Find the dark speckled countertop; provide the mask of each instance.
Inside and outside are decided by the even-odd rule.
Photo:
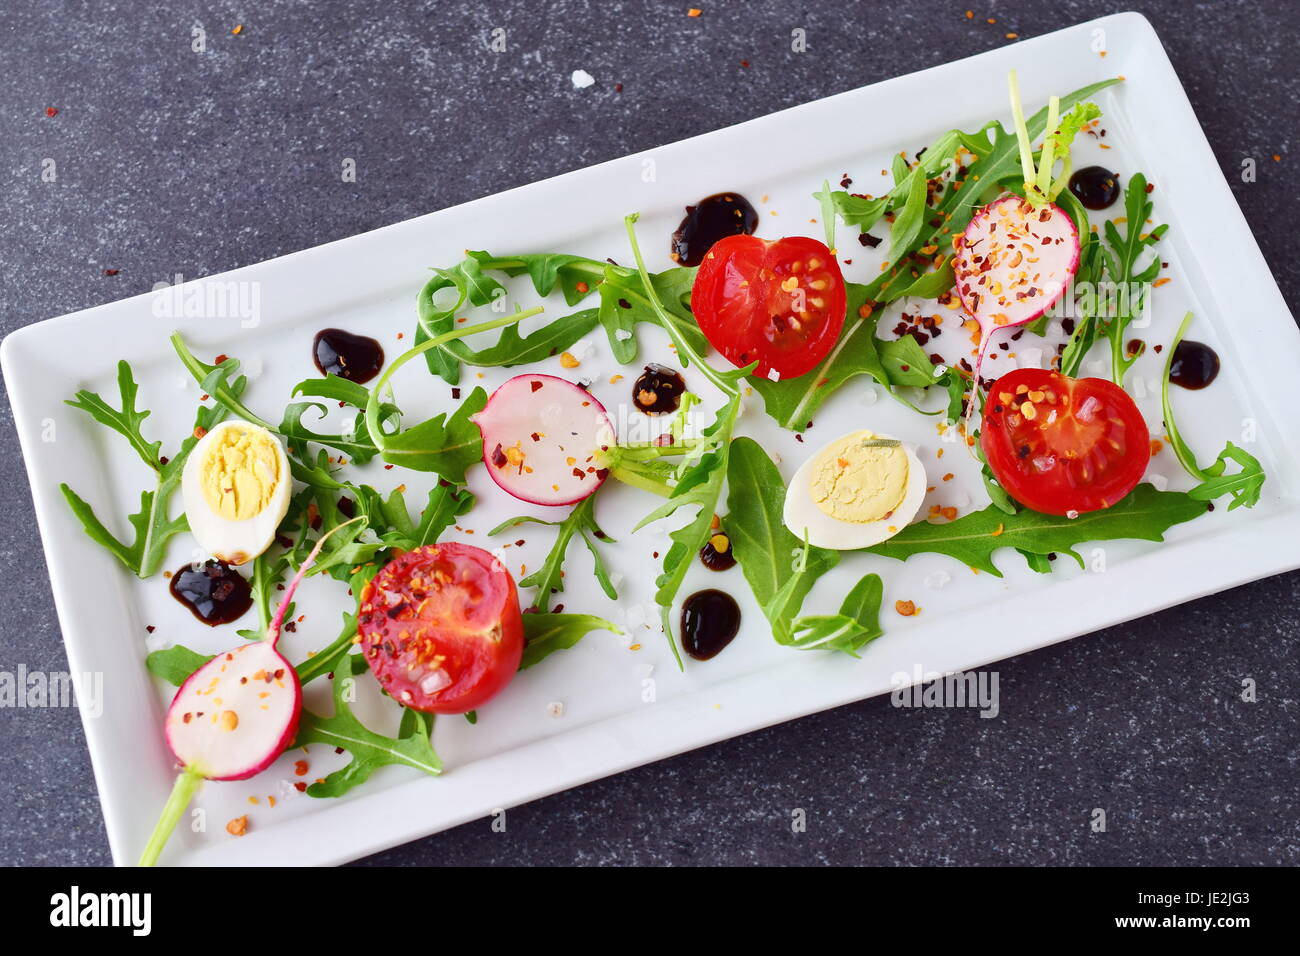
[[[1131,7],[1145,11],[1162,37],[1224,170],[1256,157],[1259,181],[1229,180],[1288,300],[1300,293],[1300,260],[1295,255],[1299,8],[1294,2],[984,2],[966,19],[968,0],[879,3],[700,2],[704,16],[687,18],[687,4],[612,0],[476,3],[135,0],[8,0],[1,37],[0,150],[6,171],[0,251],[1,331],[144,291],[172,274],[211,275],[979,51]],[[984,721],[972,710],[897,710],[883,698],[832,710],[623,774],[513,810],[506,835],[479,821],[369,859],[384,864],[670,864],[885,863],[1300,864],[1300,762],[1298,758],[1300,575],[1290,573],[1000,664],[1002,716]],[[110,860],[81,726],[73,710],[0,710],[0,864],[107,864]],[[0,669],[65,667],[12,422],[0,423],[0,478],[7,490],[0,527]],[[360,152],[366,175],[341,194],[333,158],[341,143]],[[512,53],[488,56],[484,48],[492,28],[506,27]],[[58,189],[39,184],[39,162],[62,156]],[[789,56],[791,27],[808,30],[809,52]],[[598,80],[578,97],[568,76],[581,67]],[[1090,832],[1091,808],[1107,807],[1107,833]],[[208,52],[190,51],[192,27],[206,30]],[[1243,678],[1257,682],[1258,702],[1240,701]],[[807,832],[791,832],[792,809],[806,810]]]

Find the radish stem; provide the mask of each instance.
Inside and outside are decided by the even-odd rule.
[[[153,832],[140,858],[138,866],[150,867],[155,865],[160,854],[204,778],[199,771],[191,767],[186,767],[178,776]]]

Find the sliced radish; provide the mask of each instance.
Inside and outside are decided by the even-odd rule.
[[[483,433],[484,462],[494,482],[510,495],[530,503],[550,506],[571,505],[593,494],[607,478],[605,455],[616,440],[615,430],[603,406],[588,391],[573,383],[551,375],[527,374],[509,379],[494,392],[484,409],[472,418]]]
[[[1060,299],[1077,270],[1080,250],[1079,236],[1073,220],[1059,207],[1049,202],[1037,207],[1016,195],[1007,195],[993,202],[976,214],[955,244],[953,263],[957,291],[967,312],[980,323],[984,336],[1000,328],[1018,326],[1036,319]]]
[[[359,517],[335,527],[321,537],[288,586],[263,639],[218,654],[192,674],[180,687],[168,710],[164,728],[168,744],[183,767],[139,863],[152,867],[203,780],[233,781],[249,778],[269,766],[290,745],[298,728],[302,699],[301,684],[293,666],[275,649],[286,613],[297,587],[330,536]]]
[[[297,729],[302,692],[294,667],[267,642],[258,641],[218,655],[190,676],[179,690],[168,712],[165,728],[168,743],[181,764],[212,780],[241,780],[257,774],[276,759],[291,742]]]

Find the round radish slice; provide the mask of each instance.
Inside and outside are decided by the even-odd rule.
[[[992,202],[975,216],[955,243],[953,262],[957,290],[964,308],[983,326],[986,335],[992,329],[1020,325],[1038,318],[1060,298],[1077,270],[1080,246],[1077,230],[1071,218],[1058,206],[1048,203],[1037,208],[1018,196],[1009,195]]]
[[[219,654],[192,674],[178,690],[166,717],[165,732],[169,745],[180,762],[210,780],[241,780],[255,775],[276,759],[291,742],[297,730],[301,698],[300,682],[294,669],[269,641],[259,641]]]
[[[593,494],[608,476],[603,457],[615,440],[615,431],[603,406],[589,392],[573,383],[551,375],[527,374],[509,379],[494,392],[484,409],[472,418],[482,432],[485,465],[493,480],[510,495],[530,503],[552,506],[573,504]]]

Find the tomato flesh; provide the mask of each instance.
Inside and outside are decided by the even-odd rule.
[[[1133,399],[1114,383],[1097,378],[1073,379],[1058,372],[1038,369],[1020,369],[1004,375],[991,386],[986,400],[980,437],[981,447],[995,477],[1011,497],[1037,512],[1062,515],[1095,511],[1112,506],[1130,492],[1142,478],[1150,457],[1150,433]]]
[[[384,567],[362,592],[357,634],[371,669],[384,689],[406,707],[438,714],[463,713],[483,705],[505,687],[518,669],[524,645],[522,620],[515,582],[498,560],[484,549],[458,543],[423,546],[400,556]]]
[[[846,306],[845,283],[837,261],[825,244],[805,236],[769,241],[748,234],[725,237],[713,245],[700,266],[693,285],[691,303],[695,317],[709,342],[738,368],[757,362],[756,377],[795,378],[814,369],[835,345],[844,322]]]

